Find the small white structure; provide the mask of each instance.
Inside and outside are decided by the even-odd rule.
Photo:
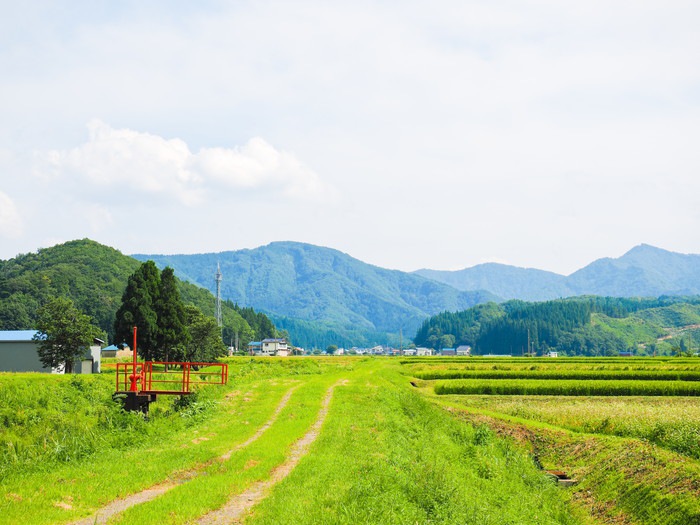
[[[417,347],[416,350],[416,355],[419,356],[432,356],[433,354],[433,350],[429,348],[421,347]]]
[[[557,358],[558,356],[558,352],[554,351],[550,351],[549,353],[548,351],[547,357],[553,358]]]
[[[471,347],[468,345],[461,345],[456,348],[456,355],[459,356],[470,356],[471,354]]]
[[[275,339],[269,338],[262,341],[261,351],[260,355],[267,356],[283,355],[285,356],[289,355],[289,351],[287,343],[285,339]]]
[[[407,349],[403,350],[403,355],[406,356],[414,356],[417,354],[417,350],[415,349]]]
[[[0,371],[27,372],[64,373],[64,368],[53,369],[44,366],[39,359],[38,350],[38,343],[33,338],[38,332],[34,330],[15,330],[11,331],[0,331]],[[94,344],[85,350],[81,358],[72,364],[73,374],[100,373],[101,351],[101,345],[105,343],[98,339],[94,339]]]

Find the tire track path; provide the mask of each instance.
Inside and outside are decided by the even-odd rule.
[[[244,513],[250,509],[266,497],[270,489],[287,477],[308,452],[311,445],[317,438],[328,412],[334,389],[340,384],[347,384],[347,379],[336,383],[329,388],[325,395],[317,418],[307,433],[294,443],[287,459],[284,463],[274,469],[269,479],[256,482],[245,491],[233,497],[222,507],[205,515],[196,522],[199,525],[211,525],[234,524],[240,523]]]
[[[201,468],[210,465],[212,461],[201,465],[197,468],[180,473],[170,480],[164,483],[155,485],[136,493],[110,503],[91,516],[77,521],[71,522],[67,525],[103,525],[112,517],[132,507],[152,500],[174,488],[187,482],[201,474]],[[280,401],[270,419],[264,424],[249,438],[244,442],[239,444],[215,460],[226,461],[236,452],[250,445],[260,438],[276,421],[282,411],[288,403],[297,385],[286,392]]]

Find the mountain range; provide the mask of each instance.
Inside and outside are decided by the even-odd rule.
[[[671,252],[642,243],[618,258],[601,258],[568,276],[535,269],[528,269],[493,263],[483,264],[457,271],[440,271],[424,269],[413,273],[450,285],[460,290],[484,289],[505,299],[519,299],[533,301],[584,295],[593,295],[617,297],[657,297],[663,295],[692,295],[700,293],[700,255],[689,255]]]
[[[181,279],[195,283],[214,291],[216,267],[220,267],[223,277],[221,284],[221,296],[240,305],[251,306],[270,315],[278,328],[289,330],[295,343],[309,346],[324,343],[315,330],[321,330],[338,339],[340,343],[375,344],[398,338],[400,331],[409,339],[426,317],[445,310],[462,310],[483,302],[500,300],[499,296],[483,291],[460,291],[453,287],[415,274],[386,269],[367,264],[337,250],[294,242],[275,242],[255,249],[192,255],[132,255],[139,260],[152,260],[160,267],[170,266]]]
[[[408,273],[370,265],[334,249],[294,242],[275,242],[258,248],[217,253],[186,255],[134,254],[134,258],[142,261],[152,259],[159,267],[172,266],[179,277],[214,291],[216,269],[219,264],[224,278],[221,284],[222,297],[243,306],[251,306],[270,315],[277,326],[288,330],[295,344],[320,347],[332,339],[341,344],[367,344],[397,341],[400,333],[406,339],[410,338],[424,319],[439,312],[463,310],[479,303],[516,299],[532,301],[583,295],[597,295],[623,297],[700,294],[700,255],[684,255],[645,245],[637,246],[619,258],[601,258],[569,276],[544,271],[490,263],[455,271],[420,270]]]

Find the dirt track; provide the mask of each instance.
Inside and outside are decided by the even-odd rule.
[[[136,493],[110,503],[91,516],[71,523],[68,525],[101,525],[106,523],[111,517],[139,504],[150,501],[167,492],[173,488],[198,476],[201,472],[202,464],[198,468],[179,473],[168,481],[148,488]],[[229,459],[233,453],[250,445],[262,436],[274,423],[289,401],[296,387],[289,390],[283,397],[268,421],[255,432],[249,439],[223,454],[218,460],[225,461]]]
[[[197,523],[201,525],[240,524],[240,520],[248,510],[264,499],[271,488],[288,476],[307,452],[311,445],[317,438],[327,415],[334,388],[340,383],[337,383],[329,388],[323,400],[317,419],[307,433],[294,444],[287,460],[273,471],[269,479],[255,483],[248,489],[242,493],[235,496],[221,508],[202,517]]]

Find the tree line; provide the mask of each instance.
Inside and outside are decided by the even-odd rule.
[[[22,254],[12,259],[0,262],[0,330],[27,330],[37,328],[39,308],[58,297],[69,298],[78,310],[90,316],[93,322],[103,333],[101,338],[115,342],[115,319],[128,279],[140,266],[140,262],[114,249],[88,239],[82,239],[39,250],[35,253]],[[238,341],[238,348],[245,349],[250,341],[276,336],[280,334],[267,316],[248,307],[240,307],[229,301],[224,301],[222,305],[223,321],[223,339],[226,345],[231,345]],[[177,287],[184,305],[195,305],[206,317],[215,317],[215,302],[210,291],[176,278]],[[122,339],[116,342],[129,342]]]
[[[500,304],[488,303],[459,312],[444,312],[425,320],[417,332],[414,341],[416,345],[439,349],[463,344],[472,346],[474,354],[489,353],[519,355],[534,353],[542,354],[554,350],[573,355],[613,355],[623,351],[634,351],[638,345],[647,342],[652,350],[656,352],[656,339],[664,333],[660,327],[649,323],[645,326],[638,326],[634,323],[615,323],[643,310],[667,307],[679,303],[700,304],[700,297],[620,298],[587,296],[534,303],[516,300]],[[607,318],[607,322],[594,322],[594,318],[599,321]]]
[[[140,270],[140,262],[114,249],[88,239],[82,239],[43,249],[0,262],[0,330],[29,330],[39,328],[41,310],[57,298],[66,299],[79,312],[88,316],[91,324],[99,328],[99,337],[106,341],[131,344],[131,340],[122,333],[117,339],[115,328],[116,313],[123,305],[125,287],[136,272]],[[226,346],[238,343],[238,349],[246,349],[249,341],[287,335],[278,331],[268,317],[250,307],[240,307],[230,301],[224,301],[222,305],[223,325],[219,338]],[[197,341],[202,340],[211,327],[211,319],[215,317],[215,300],[208,290],[177,279],[168,271],[165,278],[165,296],[173,295],[176,287],[184,304],[186,321],[192,333],[199,334]],[[169,357],[189,359],[191,354],[203,354],[191,340],[186,351],[168,350]],[[166,308],[168,301],[160,300],[161,317],[178,316],[178,308],[173,311]],[[153,314],[133,312],[134,317],[141,315],[150,328],[153,324]],[[145,286],[150,298],[158,298],[152,287]],[[162,344],[170,337],[164,330],[160,335]],[[157,273],[151,267],[150,278]]]
[[[230,315],[224,315],[221,327],[212,315],[207,315],[193,304],[183,302],[173,268],[167,267],[160,272],[153,261],[146,261],[129,278],[114,323],[114,330],[116,341],[130,344],[134,327],[138,327],[137,351],[145,360],[164,361],[209,361],[228,353],[224,340],[245,349],[253,337],[266,338],[280,335],[267,316],[249,307],[241,307],[228,301],[226,310]]]

